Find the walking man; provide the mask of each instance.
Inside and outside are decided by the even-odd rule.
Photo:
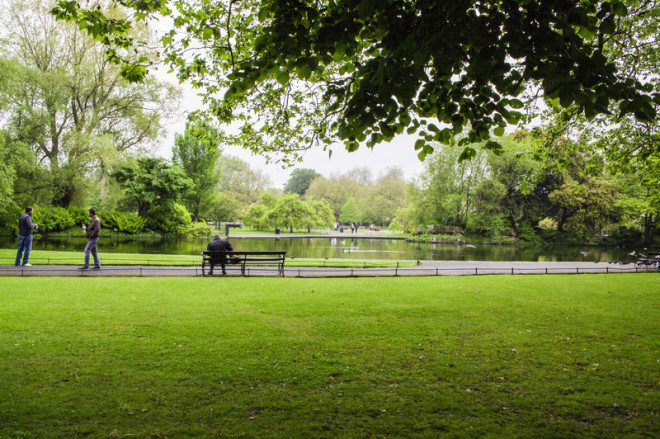
[[[33,230],[37,228],[37,224],[32,223],[32,213],[33,209],[31,206],[27,206],[24,213],[19,218],[18,224],[19,230],[19,242],[15,265],[20,267],[20,265],[29,267],[29,256],[32,248],[33,234]],[[21,254],[23,258],[21,265]]]
[[[94,260],[94,269],[101,269],[97,246],[101,230],[101,224],[100,220],[96,215],[95,209],[89,209],[90,222],[88,226],[83,225],[82,228],[87,234],[88,241],[84,251],[85,257],[85,261],[82,269],[89,269],[90,252],[93,256]]]

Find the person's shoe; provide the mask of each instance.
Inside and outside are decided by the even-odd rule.
[[[30,267],[33,265],[29,263],[25,263],[21,265],[24,267]]]
[[[102,268],[99,266],[97,267],[96,265],[95,267],[91,268],[95,270],[99,270]]]
[[[89,269],[89,266],[83,266],[79,269],[85,270]]]

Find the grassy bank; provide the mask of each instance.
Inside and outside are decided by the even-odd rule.
[[[201,266],[201,256],[197,255],[147,254],[127,253],[108,253],[102,252],[100,256],[103,265],[145,265],[168,266]],[[398,266],[403,267],[416,265],[416,261],[376,260],[370,259],[334,259],[312,258],[288,258],[285,266],[294,267],[311,267],[366,268],[393,267]],[[81,265],[84,257],[83,252],[33,250],[30,255],[30,263],[34,265]],[[6,265],[15,264],[16,249],[0,249],[0,264]]]
[[[652,437],[658,435],[658,307],[660,274],[633,275],[529,276],[454,278],[350,279],[184,279],[180,278],[0,279],[0,437],[366,437],[374,436],[473,437],[490,433],[494,437]]]

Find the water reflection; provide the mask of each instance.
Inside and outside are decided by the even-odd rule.
[[[416,259],[433,260],[547,261],[578,261],[603,262],[629,260],[632,258],[625,249],[588,247],[522,248],[511,246],[478,245],[474,246],[439,244],[411,243],[396,239],[344,238],[242,238],[232,237],[231,242],[236,250],[285,250],[290,257],[313,258],[338,258],[412,260]],[[182,254],[198,254],[206,247],[208,240],[204,238],[173,239],[169,238],[125,239],[101,238],[100,247],[104,252]],[[53,250],[67,250],[82,251],[86,243],[85,237],[78,238],[42,238],[34,241],[34,249]],[[0,248],[14,248],[17,242],[9,237],[0,237]]]

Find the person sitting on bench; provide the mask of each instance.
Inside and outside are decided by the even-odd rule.
[[[232,246],[227,239],[223,239],[218,235],[216,235],[213,240],[213,241],[209,243],[207,247],[207,251],[220,252],[234,251]],[[209,275],[212,275],[213,273],[214,266],[218,264],[221,266],[223,275],[226,275],[225,265],[227,261],[226,255],[214,255],[210,260],[210,268]]]

